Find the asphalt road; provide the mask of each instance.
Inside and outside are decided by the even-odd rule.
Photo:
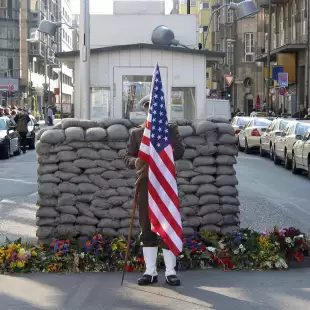
[[[0,310],[21,309],[25,310],[48,309],[82,310],[116,309],[174,309],[208,309],[227,310],[274,309],[278,310],[293,309],[310,309],[310,269],[299,269],[280,272],[223,272],[214,270],[180,273],[184,284],[180,288],[172,289],[163,284],[163,275],[160,282],[156,287],[140,288],[134,283],[138,274],[127,274],[124,287],[120,287],[120,273],[54,275],[46,274],[37,274],[14,276],[0,276]],[[299,227],[310,234],[310,206],[309,202],[310,192],[310,181],[304,176],[296,176],[282,167],[275,166],[269,159],[263,159],[256,155],[247,155],[240,153],[236,167],[238,175],[241,206],[241,223],[243,227],[251,227],[262,231],[275,225]],[[33,150],[26,154],[0,162],[0,244],[8,235],[11,240],[21,236],[26,240],[35,240],[36,184],[36,155]]]

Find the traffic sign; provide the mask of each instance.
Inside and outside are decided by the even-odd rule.
[[[234,80],[234,76],[230,75],[225,75],[224,78],[228,86],[232,86],[230,85],[232,84]]]
[[[286,72],[279,72],[278,75],[278,86],[281,87],[288,87],[288,73]]]
[[[13,84],[9,84],[7,88],[8,88],[9,91],[13,91],[14,89],[14,85]]]
[[[282,96],[284,96],[286,92],[286,88],[285,87],[281,87],[279,90],[279,94]]]

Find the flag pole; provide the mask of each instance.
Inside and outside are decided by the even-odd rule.
[[[133,223],[135,212],[137,205],[137,200],[139,187],[142,176],[143,175],[140,175],[136,182],[136,188],[134,197],[132,213],[131,218],[129,231],[128,236],[126,251],[125,255],[125,259],[124,268],[122,274],[121,287],[123,284],[124,278],[127,264],[128,258],[129,257],[130,243],[132,235]]]

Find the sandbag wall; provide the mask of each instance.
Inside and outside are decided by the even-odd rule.
[[[43,129],[37,136],[36,150],[38,157],[38,187],[37,236],[40,241],[63,236],[82,237],[98,232],[108,236],[127,235],[133,202],[135,179],[135,171],[126,168],[123,162],[123,157],[130,132],[136,126],[127,120],[107,120],[100,122],[71,119],[65,119],[52,129]],[[215,122],[210,121],[199,121],[192,123],[184,121],[178,121],[180,134],[186,147],[183,159],[176,162],[177,176],[181,206],[184,234],[189,235],[200,229],[205,229],[211,232],[220,232],[225,233],[236,229],[239,224],[239,206],[236,175],[233,166],[236,162],[236,141],[232,127],[228,124]],[[134,224],[134,234],[139,234],[138,213],[136,213]]]

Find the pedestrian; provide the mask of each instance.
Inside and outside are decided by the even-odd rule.
[[[305,118],[306,114],[307,116],[307,111],[304,105],[305,104],[300,104],[299,109],[299,111],[298,111],[291,117],[301,119]]]
[[[21,145],[23,153],[26,153],[27,142],[28,124],[30,122],[30,118],[26,109],[25,107],[20,113],[15,116],[14,120],[17,126],[17,130],[19,133],[21,140]]]
[[[13,110],[11,111],[10,120],[13,121],[15,124],[15,120],[14,120],[17,114],[16,110]]]
[[[140,243],[143,248],[143,252],[146,269],[145,273],[138,280],[138,285],[149,285],[157,282],[157,274],[156,265],[159,242],[161,243],[163,250],[163,256],[166,268],[165,276],[167,283],[173,286],[180,286],[180,281],[176,275],[175,266],[176,268],[176,256],[170,251],[168,246],[162,241],[158,240],[158,236],[152,231],[149,217],[148,202],[148,164],[138,157],[138,154],[142,138],[146,124],[146,122],[131,132],[124,159],[125,164],[132,169],[136,169],[137,173],[137,178],[141,179],[137,188],[138,192],[137,204],[139,212],[139,223],[141,231],[140,238]],[[178,160],[182,158],[185,149],[180,139],[177,126],[169,123],[170,138],[174,154],[174,160]],[[139,102],[138,106],[143,106],[148,115],[149,103],[149,96],[146,96]]]
[[[4,116],[10,117],[10,109],[8,108],[4,108]]]
[[[254,108],[251,113],[250,116],[251,117],[255,117],[257,113],[256,109]]]
[[[4,110],[1,106],[0,108],[0,117],[3,117],[4,115]]]
[[[48,108],[47,114],[48,112],[48,126],[53,126],[53,118],[54,116],[53,111],[50,105]]]
[[[308,112],[306,116],[303,118],[307,119],[310,119],[310,108],[308,108]]]

